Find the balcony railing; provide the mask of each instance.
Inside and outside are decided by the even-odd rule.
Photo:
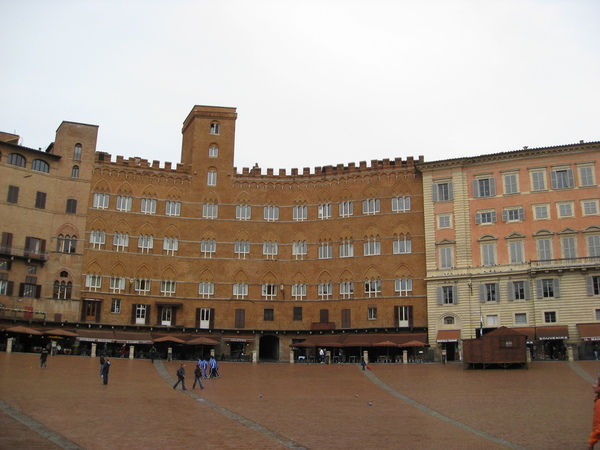
[[[0,255],[10,256],[15,258],[32,259],[42,261],[48,261],[48,252],[37,252],[25,247],[14,246],[0,245]]]
[[[531,270],[540,269],[559,269],[564,268],[587,267],[600,266],[600,255],[595,257],[566,258],[546,260],[531,260]]]

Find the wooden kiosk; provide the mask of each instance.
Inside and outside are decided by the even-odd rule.
[[[526,346],[527,336],[517,331],[505,327],[501,327],[483,335],[481,338],[473,339],[466,339],[462,341],[463,347],[463,357],[464,369],[473,368],[471,369],[481,368],[483,369],[495,367],[507,368],[513,366],[521,366],[527,369],[527,348]]]

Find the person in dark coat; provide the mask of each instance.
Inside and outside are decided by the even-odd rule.
[[[108,377],[110,368],[110,364],[111,364],[108,358],[105,358],[105,361],[102,367],[102,372],[103,384],[106,385],[108,384]]]
[[[184,365],[186,364],[181,364],[179,370],[178,368],[177,373],[178,381],[174,384],[173,389],[176,389],[177,385],[181,382],[182,386],[182,390],[187,390],[185,387],[185,372]]]
[[[194,371],[194,378],[195,376],[194,382],[192,388],[193,390],[195,387],[197,382],[201,389],[205,389],[204,388],[201,382],[202,372],[201,366],[197,365]]]
[[[48,350],[45,348],[43,348],[40,357],[40,368],[47,368],[47,364],[46,363],[48,355]]]

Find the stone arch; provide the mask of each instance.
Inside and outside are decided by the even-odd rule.
[[[132,195],[133,191],[134,192],[133,188],[129,182],[123,182],[117,189],[117,193],[120,194]]]
[[[147,185],[143,188],[142,193],[142,197],[146,197],[155,198],[158,196],[157,193],[157,191],[155,187],[151,185]]]
[[[109,183],[105,180],[99,180],[94,186],[91,190],[92,192],[105,193],[110,193],[111,189]]]

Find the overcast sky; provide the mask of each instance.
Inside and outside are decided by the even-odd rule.
[[[46,149],[62,120],[99,125],[98,149],[115,155],[138,156],[152,160],[180,162],[182,123],[195,104],[237,107],[235,166],[239,169],[258,163],[262,168],[289,169],[421,155],[428,161],[530,148],[600,140],[600,1],[594,0],[438,0],[339,0],[297,1],[223,0],[167,1],[137,0],[101,1],[51,0],[0,0],[0,59],[0,130],[21,135],[23,146]]]

